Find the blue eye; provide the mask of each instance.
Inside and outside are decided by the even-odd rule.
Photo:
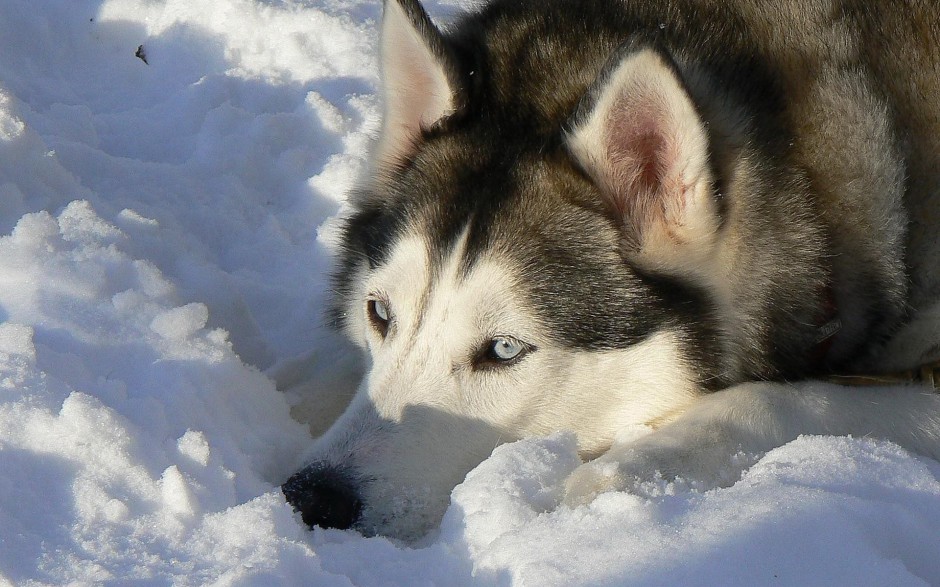
[[[387,303],[381,300],[376,299],[368,300],[368,313],[370,320],[373,325],[383,338],[387,335],[391,315]]]
[[[384,322],[388,322],[389,316],[387,305],[383,302],[379,300],[375,300],[373,303],[373,311],[376,317],[380,320]]]
[[[526,347],[522,342],[510,337],[495,337],[490,344],[490,353],[492,358],[501,361],[510,361],[519,357],[526,351]]]
[[[488,368],[501,367],[513,365],[534,349],[531,345],[511,336],[496,336],[483,345],[474,362],[476,368]]]

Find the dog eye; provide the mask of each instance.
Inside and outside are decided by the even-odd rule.
[[[532,349],[525,343],[515,338],[507,336],[498,336],[490,340],[484,354],[482,362],[496,365],[507,365],[516,362]]]
[[[508,361],[516,358],[524,351],[524,347],[520,341],[507,337],[496,337],[491,342],[491,354],[493,358],[503,361]]]
[[[390,322],[390,312],[387,303],[381,300],[373,299],[368,301],[368,312],[370,320],[373,325],[383,338],[387,335]]]

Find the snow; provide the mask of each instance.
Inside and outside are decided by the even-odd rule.
[[[910,454],[892,444],[863,439],[806,436],[762,456],[734,486],[704,492],[652,479],[646,497],[612,492],[577,510],[558,506],[564,478],[579,463],[571,436],[563,434],[501,446],[457,487],[441,527],[417,547],[343,531],[307,531],[278,491],[311,442],[309,430],[291,417],[304,387],[284,393],[275,387],[273,370],[305,359],[323,383],[350,379],[349,350],[323,324],[330,263],[346,192],[360,174],[378,124],[376,34],[379,3],[346,0],[5,0],[0,16],[0,394],[0,585],[690,585],[940,585],[940,464]],[[445,19],[466,2],[430,4],[432,15]],[[147,64],[134,55],[141,45]]]

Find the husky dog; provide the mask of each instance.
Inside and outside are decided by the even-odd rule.
[[[500,443],[561,430],[574,432],[584,464],[567,480],[565,501],[573,507],[606,490],[638,490],[644,478],[682,478],[706,488],[735,482],[746,465],[735,453],[759,454],[803,434],[867,435],[889,439],[923,455],[940,459],[940,396],[922,384],[855,388],[822,381],[828,374],[881,373],[917,367],[940,357],[940,5],[931,0],[781,0],[494,0],[441,32],[416,0],[386,0],[381,39],[385,113],[371,174],[353,200],[336,280],[335,322],[368,355],[368,372],[346,410],[314,446],[304,466],[282,488],[307,523],[413,539],[440,521],[452,489]]]

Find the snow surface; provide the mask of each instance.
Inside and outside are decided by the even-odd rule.
[[[887,442],[806,436],[765,455],[732,487],[700,493],[655,480],[651,498],[612,492],[576,510],[557,507],[564,478],[578,463],[572,438],[563,434],[500,447],[456,489],[441,528],[419,549],[343,531],[306,531],[278,490],[311,440],[307,428],[291,419],[290,407],[303,398],[276,390],[271,369],[305,356],[320,382],[349,379],[348,349],[322,326],[328,270],[345,193],[362,169],[369,139],[377,129],[375,26],[381,8],[375,0],[5,0],[0,10],[0,419],[0,585],[892,585],[940,585],[940,464],[916,457]],[[444,18],[460,6],[432,2],[431,13]]]

